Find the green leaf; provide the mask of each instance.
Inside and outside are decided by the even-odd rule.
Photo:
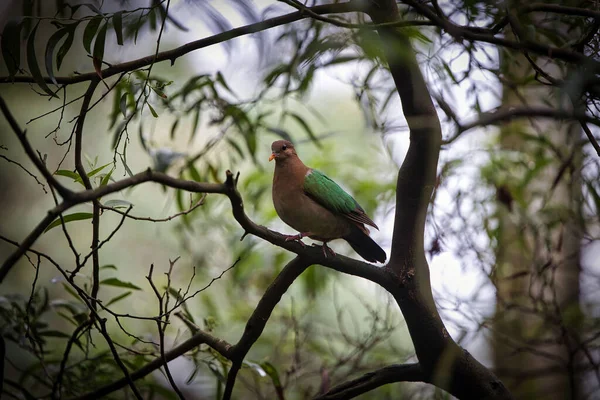
[[[69,28],[63,28],[56,31],[49,39],[45,51],[45,61],[46,71],[52,82],[56,85],[58,84],[54,76],[53,67],[53,59],[55,47],[57,46],[58,42],[63,39],[63,37],[69,33]]]
[[[148,108],[149,106],[150,111],[154,118],[158,118],[158,115],[154,109],[150,104],[151,103],[147,103]]]
[[[130,202],[125,200],[113,199],[114,200],[109,200],[104,203],[104,206],[114,208],[128,208],[134,205]]]
[[[59,49],[57,53],[56,64],[57,62],[57,70],[60,70],[63,60],[73,43],[75,34],[76,27],[78,26],[79,22],[72,24],[68,27],[68,35],[66,39],[62,45]]]
[[[22,26],[19,21],[12,20],[7,22],[3,30],[0,44],[2,48],[2,55],[8,70],[9,75],[11,78],[18,72],[20,65],[20,41],[21,43],[20,35]]]
[[[91,53],[91,44],[94,37],[103,19],[101,16],[97,16],[89,20],[84,30],[83,37],[83,43],[85,50],[89,53]]]
[[[119,155],[125,169],[125,170],[129,177],[132,177],[133,175],[132,171],[131,171],[126,162],[126,160],[124,156],[120,153],[119,154]]]
[[[45,82],[40,69],[37,59],[35,48],[35,37],[39,24],[34,27],[28,38],[27,47],[27,58],[28,66],[33,77],[35,81],[40,87],[45,92],[52,97],[57,97],[49,88]]]
[[[193,180],[197,182],[201,182],[203,181],[198,171],[195,166],[196,165],[190,164],[189,167],[190,174],[192,179]]]
[[[75,290],[70,287],[70,286],[63,282],[62,284],[66,292],[68,293],[77,300],[81,302],[81,298],[80,297],[75,291]]]
[[[126,119],[127,115],[127,106],[128,92],[124,92],[119,101],[119,107],[121,112]]]
[[[101,280],[100,284],[113,286],[118,287],[129,288],[127,289],[141,290],[141,288],[129,282],[125,282],[120,280],[116,278],[107,278],[109,279]]]
[[[175,138],[175,133],[177,129],[178,125],[180,121],[178,118],[177,120],[175,120],[171,128],[170,134],[170,138],[173,139]]]
[[[219,70],[216,75],[216,81],[222,85],[228,92],[237,97],[236,95],[231,89],[226,82],[221,72]]]
[[[102,179],[100,185],[100,187],[105,186],[107,185],[113,172],[114,172],[115,168],[113,167]]]
[[[122,11],[118,11],[120,12],[115,13],[113,17],[113,25],[115,32],[117,40],[118,45],[123,45],[124,43],[123,39],[122,18]]]
[[[100,267],[100,269],[112,269],[117,270],[117,267],[115,265],[111,264],[107,265],[105,265]]]
[[[591,183],[589,181],[585,183],[587,187],[589,192],[593,199],[596,210],[595,209],[596,214],[600,214],[600,196]]]
[[[61,338],[65,338],[69,339],[70,337],[71,336],[63,332],[54,330],[48,330],[46,331],[40,331],[39,334],[40,336],[51,337]]]
[[[276,369],[270,362],[266,361],[260,364],[263,369],[266,373],[271,379],[275,387],[279,390],[281,389],[281,382],[279,376],[279,375]]]
[[[108,22],[106,22],[99,31],[94,44],[93,55],[93,62],[94,68],[98,76],[102,79],[102,63],[104,54],[106,34],[107,32]]]
[[[191,143],[196,134],[197,133],[200,120],[200,107],[197,107],[195,110],[192,129],[190,137],[188,143]]]
[[[291,116],[299,125],[301,125],[304,130],[305,130],[312,141],[318,144],[319,142],[318,138],[317,138],[312,130],[306,121],[301,117],[297,114],[292,112],[287,112],[287,115]]]
[[[69,222],[83,220],[90,219],[94,216],[93,215],[92,213],[81,212],[79,213],[75,213],[67,215],[64,215],[63,218],[65,224]],[[62,221],[60,217],[59,217],[53,221],[44,231],[44,233],[45,233],[54,228],[62,224]]]
[[[74,180],[79,181],[81,181],[81,178],[78,173],[73,171],[67,170],[59,170],[54,173],[54,175],[56,175],[63,176],[71,178]]]
[[[108,163],[91,171],[87,174],[88,178],[90,178],[97,174],[99,172],[106,167],[113,163]],[[81,179],[80,177],[79,179]]]
[[[130,291],[128,291],[111,299],[105,306],[107,307],[131,295],[133,293]]]

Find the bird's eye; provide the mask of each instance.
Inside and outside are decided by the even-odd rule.
[[[287,149],[287,145],[283,145],[282,148],[282,150],[286,150]]]

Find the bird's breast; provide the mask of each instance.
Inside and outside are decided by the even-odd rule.
[[[296,230],[303,233],[310,233],[309,237],[319,240],[330,240],[346,236],[350,231],[352,227],[352,223],[343,216],[334,214],[307,196],[303,191],[297,192],[290,191],[278,192],[278,188],[274,184],[273,189],[273,200],[276,211],[280,218],[287,224]]]

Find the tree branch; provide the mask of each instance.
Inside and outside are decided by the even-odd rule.
[[[361,394],[366,393],[379,387],[390,383],[401,382],[426,382],[426,377],[418,363],[416,364],[391,365],[366,374],[360,377],[336,386],[324,394],[316,397],[315,400],[343,400],[353,398]]]
[[[600,127],[600,120],[583,113],[579,113],[563,109],[558,109],[543,107],[512,107],[510,108],[501,108],[491,112],[483,113],[475,120],[465,124],[460,124],[457,120],[458,128],[455,134],[443,142],[446,144],[451,143],[467,131],[474,128],[507,123],[519,118],[548,118],[558,120],[572,120],[579,121],[585,127],[584,130],[590,142],[600,156],[600,146],[586,124],[589,123]]]
[[[224,184],[199,182],[177,179],[165,174],[148,169],[131,177],[100,187],[75,193],[67,200],[50,210],[47,215],[4,263],[0,268],[0,284],[18,260],[44,231],[48,225],[66,210],[76,205],[92,201],[103,196],[146,182],[155,182],[170,187],[197,193],[220,193],[228,196],[230,200],[234,217],[246,232],[266,240],[273,244],[286,249],[312,261],[338,271],[365,278],[374,282],[391,291],[398,287],[398,282],[388,279],[391,275],[388,271],[370,264],[343,256],[325,257],[319,248],[311,247],[304,247],[298,243],[291,241],[286,241],[284,235],[257,224],[250,220],[244,211],[242,198],[236,188],[232,172],[227,171],[227,180]]]
[[[395,274],[403,287],[391,292],[401,309],[406,321],[425,380],[462,399],[508,399],[513,398],[502,383],[486,368],[478,362],[452,340],[445,327],[437,310],[432,294],[429,271],[424,249],[424,227],[431,195],[436,183],[437,166],[442,139],[440,123],[426,84],[409,41],[398,29],[383,27],[378,30],[386,58],[402,103],[402,108],[410,130],[410,147],[398,174],[396,193],[396,209],[390,261],[386,267]],[[367,12],[376,24],[400,19],[395,0],[380,0]],[[411,0],[405,1],[433,21],[438,21],[452,35],[482,35],[465,31],[442,18],[427,6]]]
[[[303,11],[298,11],[244,26],[191,42],[171,50],[164,51],[135,60],[111,66],[101,71],[101,76],[105,79],[122,72],[131,71],[159,62],[170,60],[173,65],[176,59],[190,52],[227,41],[242,36],[263,31],[275,27],[288,24],[311,16]],[[327,4],[310,7],[310,11],[319,15],[324,14],[344,13],[362,11],[365,7],[363,1],[351,1],[342,3]],[[98,76],[97,72],[91,72],[68,77],[56,77],[56,83],[66,85],[87,81],[97,80]],[[35,83],[32,76],[16,76],[14,77],[0,77],[0,83]],[[43,77],[45,83],[54,83],[49,77]]]
[[[248,321],[242,336],[232,350],[232,365],[227,376],[227,380],[223,398],[223,400],[230,400],[232,395],[238,371],[241,367],[244,359],[251,347],[258,339],[262,333],[270,317],[272,312],[281,299],[283,295],[291,285],[311,264],[309,260],[298,256],[288,263],[272,283],[261,298]]]
[[[50,172],[36,153],[29,142],[26,136],[26,132],[22,131],[1,95],[0,97],[0,108],[6,119],[19,140],[25,152],[29,158],[44,177],[50,186],[57,190],[58,193],[65,199],[69,198],[73,193],[73,192],[61,185]]]

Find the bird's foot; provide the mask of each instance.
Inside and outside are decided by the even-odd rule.
[[[283,235],[285,236],[285,240],[286,242],[291,241],[295,241],[299,243],[304,247],[306,247],[306,245],[302,240],[303,237],[307,236],[307,234],[302,232],[296,235]]]
[[[328,256],[328,252],[331,256],[335,257],[337,255],[334,250],[329,247],[325,241],[322,246],[321,245],[324,257],[327,258]],[[316,245],[312,244],[314,245],[312,246],[318,246]]]

